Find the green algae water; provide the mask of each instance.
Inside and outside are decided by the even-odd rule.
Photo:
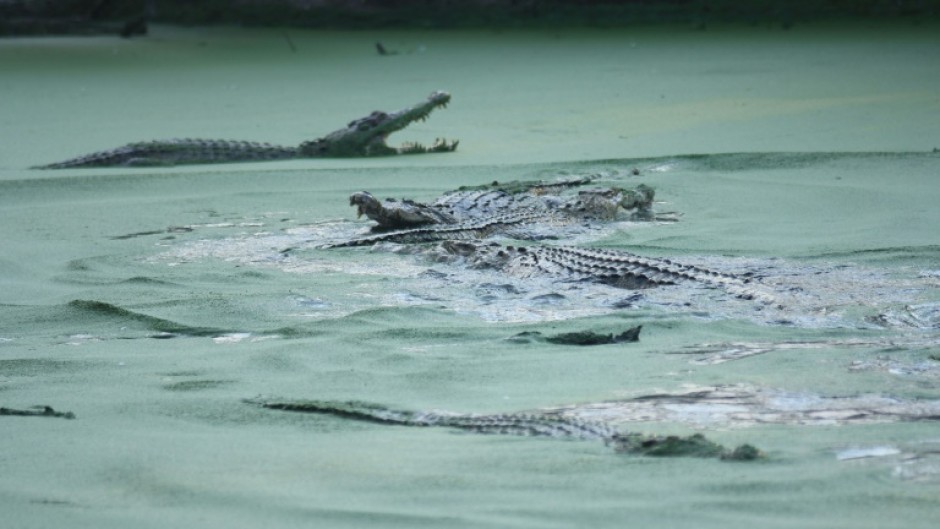
[[[0,43],[0,407],[18,410],[47,405],[76,419],[0,415],[0,510],[11,527],[85,526],[352,527],[621,527],[629,524],[674,527],[934,527],[940,514],[940,292],[939,123],[940,43],[936,27],[834,27],[765,29],[406,33],[289,32],[294,52],[282,32],[156,28],[148,39],[12,39]],[[588,176],[602,185],[655,187],[654,211],[675,213],[676,222],[622,223],[563,242],[667,258],[752,277],[776,298],[774,305],[740,299],[716,289],[680,285],[640,291],[501,276],[400,251],[320,248],[323,243],[368,232],[347,201],[353,191],[427,201],[461,185]],[[391,158],[308,160],[145,169],[29,170],[34,166],[137,141],[178,137],[241,139],[291,145],[326,134],[375,109],[399,109],[440,88],[452,92],[451,107],[390,137],[389,143],[460,139],[456,153]],[[441,428],[412,428],[264,409],[245,401],[364,401],[395,409],[481,414],[547,411],[625,431],[684,436],[700,433],[723,446],[754,445],[765,457],[751,462],[627,455],[597,441],[475,434]],[[586,347],[513,339],[523,333],[621,333],[640,324],[639,341]],[[401,53],[382,57],[373,51],[376,40]]]

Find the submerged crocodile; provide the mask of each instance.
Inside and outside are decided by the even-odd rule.
[[[585,248],[570,246],[552,246],[544,245],[518,246],[502,245],[495,242],[473,241],[445,241],[440,247],[450,255],[462,258],[473,267],[493,269],[517,277],[548,277],[572,281],[589,281],[627,289],[649,288],[661,285],[674,285],[688,280],[723,289],[738,298],[769,303],[774,301],[773,295],[752,284],[750,278],[723,273],[696,266],[679,263],[669,259],[645,257],[619,250]]]
[[[429,148],[417,143],[408,143],[396,148],[385,144],[389,135],[406,127],[413,122],[426,119],[435,108],[446,107],[451,97],[447,92],[435,91],[425,101],[392,113],[376,111],[365,117],[352,121],[345,127],[318,139],[303,142],[298,147],[280,146],[256,142],[224,140],[178,139],[132,143],[112,150],[97,152],[60,162],[37,167],[37,169],[52,169],[85,167],[148,166],[256,161],[301,158],[382,156],[400,154],[415,154],[431,152],[451,152],[457,148],[458,142],[438,139]]]
[[[673,422],[697,427],[721,425],[803,425],[864,424],[900,421],[940,421],[940,401],[920,398],[908,399],[871,393],[848,396],[829,396],[740,384],[730,385],[688,387],[675,392],[655,392],[622,399],[539,409],[517,413],[489,414],[463,414],[441,411],[410,411],[393,409],[373,403],[354,401],[247,399],[248,403],[275,410],[322,414],[381,424],[420,427],[445,427],[483,434],[499,434],[602,441],[619,453],[653,456],[715,457],[733,460],[754,460],[764,455],[748,443],[729,450],[699,434],[687,436],[661,436],[622,431],[615,425],[624,423]]]
[[[574,196],[563,192],[591,183],[590,178],[549,183],[537,182],[511,182],[506,185],[494,184],[477,188],[466,188],[446,193],[433,202],[427,204],[407,199],[403,200],[387,199],[381,201],[365,190],[350,195],[350,205],[357,207],[357,216],[366,216],[377,223],[371,230],[378,233],[334,244],[328,247],[369,246],[382,242],[403,243],[425,243],[449,240],[483,239],[492,235],[500,235],[525,240],[556,239],[565,228],[583,227],[624,218],[629,210],[629,220],[648,220],[653,218],[651,208],[655,190],[643,184],[631,190],[616,187],[579,190]]]
[[[354,193],[350,198],[350,205],[356,207],[358,216],[366,216],[378,223],[373,231],[398,230],[431,225],[439,225],[427,231],[429,239],[443,225],[459,227],[465,224],[498,219],[532,218],[543,224],[586,223],[593,221],[604,222],[619,219],[624,211],[631,211],[630,220],[649,220],[653,218],[651,208],[655,190],[642,184],[631,190],[616,187],[579,190],[576,195],[566,196],[561,193],[565,190],[590,184],[592,180],[585,178],[551,183],[533,182],[513,182],[503,185],[496,183],[478,188],[466,188],[446,193],[431,204],[425,204],[411,200],[377,199],[370,193],[365,191]]]
[[[624,251],[548,245],[502,245],[486,239],[496,235],[523,240],[557,239],[560,231],[571,226],[582,227],[623,218],[625,211],[632,211],[628,218],[632,220],[655,219],[651,209],[655,191],[643,184],[631,190],[616,187],[581,190],[572,196],[563,194],[569,189],[591,183],[590,178],[549,183],[511,183],[505,186],[495,185],[446,193],[431,204],[407,200],[379,200],[367,192],[356,192],[350,198],[350,204],[356,207],[359,216],[365,215],[378,223],[372,230],[378,233],[326,246],[331,247],[364,246],[386,243],[415,244],[438,242],[438,258],[464,261],[472,267],[491,269],[517,277],[548,277],[573,281],[592,281],[622,288],[634,289],[673,284],[689,280],[721,288],[740,298],[771,302],[774,298],[751,283],[750,277],[740,277],[680,263],[669,259],[644,257]]]
[[[601,440],[617,452],[639,455],[667,457],[697,457],[744,461],[758,459],[763,455],[759,450],[747,443],[730,450],[708,439],[701,434],[686,436],[661,436],[621,432],[603,423],[576,419],[550,412],[515,413],[486,415],[462,414],[429,411],[419,412],[395,410],[371,403],[352,401],[280,401],[261,399],[247,399],[247,403],[259,405],[264,408],[278,410],[332,415],[350,419],[386,424],[419,427],[447,427],[484,434],[498,434],[548,437],[566,439]]]

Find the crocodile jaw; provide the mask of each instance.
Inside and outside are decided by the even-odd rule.
[[[405,128],[412,123],[418,121],[425,121],[434,110],[439,107],[445,108],[450,101],[451,97],[448,92],[440,91],[435,91],[429,95],[426,100],[411,107],[407,108],[388,114],[380,112],[374,112],[373,115],[380,114],[383,119],[373,126],[374,134],[385,137],[394,132]],[[355,121],[349,124],[351,126],[357,122]]]
[[[375,111],[365,117],[350,122],[346,128],[338,130],[322,138],[301,144],[300,149],[303,155],[316,157],[325,156],[374,156],[431,152],[448,152],[456,149],[457,142],[450,143],[445,140],[439,139],[429,148],[416,143],[408,143],[399,148],[390,147],[385,142],[389,135],[408,126],[412,123],[426,120],[433,110],[439,107],[446,107],[451,97],[449,93],[442,91],[435,91],[425,101],[404,109],[390,113]]]

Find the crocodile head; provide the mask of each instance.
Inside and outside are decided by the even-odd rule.
[[[429,152],[446,152],[455,151],[458,141],[449,142],[438,138],[432,146],[426,147],[416,143],[407,143],[398,148],[387,146],[386,141],[389,135],[406,127],[413,122],[427,119],[433,110],[439,107],[446,107],[451,97],[449,93],[441,91],[435,91],[425,101],[404,109],[390,113],[376,111],[365,117],[350,122],[347,127],[333,132],[322,138],[302,143],[299,148],[302,155],[312,157],[342,157],[375,156],[398,154],[413,154]]]
[[[631,220],[649,220],[653,219],[651,208],[655,193],[653,189],[642,184],[633,189],[627,189],[616,187],[593,189],[579,191],[576,201],[564,204],[562,209],[572,215],[581,218],[592,218],[602,220],[614,220],[618,218],[622,211],[634,210],[630,216]]]

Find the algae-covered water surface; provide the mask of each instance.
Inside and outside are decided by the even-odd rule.
[[[87,526],[560,527],[651,525],[670,527],[934,527],[940,517],[940,207],[940,120],[940,37],[933,27],[856,26],[690,30],[674,28],[595,31],[366,33],[156,28],[143,40],[34,38],[0,41],[0,508],[9,527]],[[429,202],[448,190],[503,181],[574,179],[600,186],[655,188],[654,221],[616,221],[537,242],[614,249],[747,277],[759,299],[694,282],[639,290],[547,277],[524,277],[466,264],[406,245],[327,249],[325,245],[367,234],[371,224],[348,205],[354,191]],[[28,169],[136,141],[188,137],[263,141],[291,146],[321,136],[377,109],[394,110],[421,100],[436,89],[452,93],[452,104],[389,138],[389,143],[460,139],[457,152],[381,158],[321,159],[150,168]],[[755,447],[754,457],[726,457],[739,446]],[[507,425],[523,417],[529,436]],[[702,453],[674,453],[685,442]],[[379,56],[375,41],[398,54]]]

